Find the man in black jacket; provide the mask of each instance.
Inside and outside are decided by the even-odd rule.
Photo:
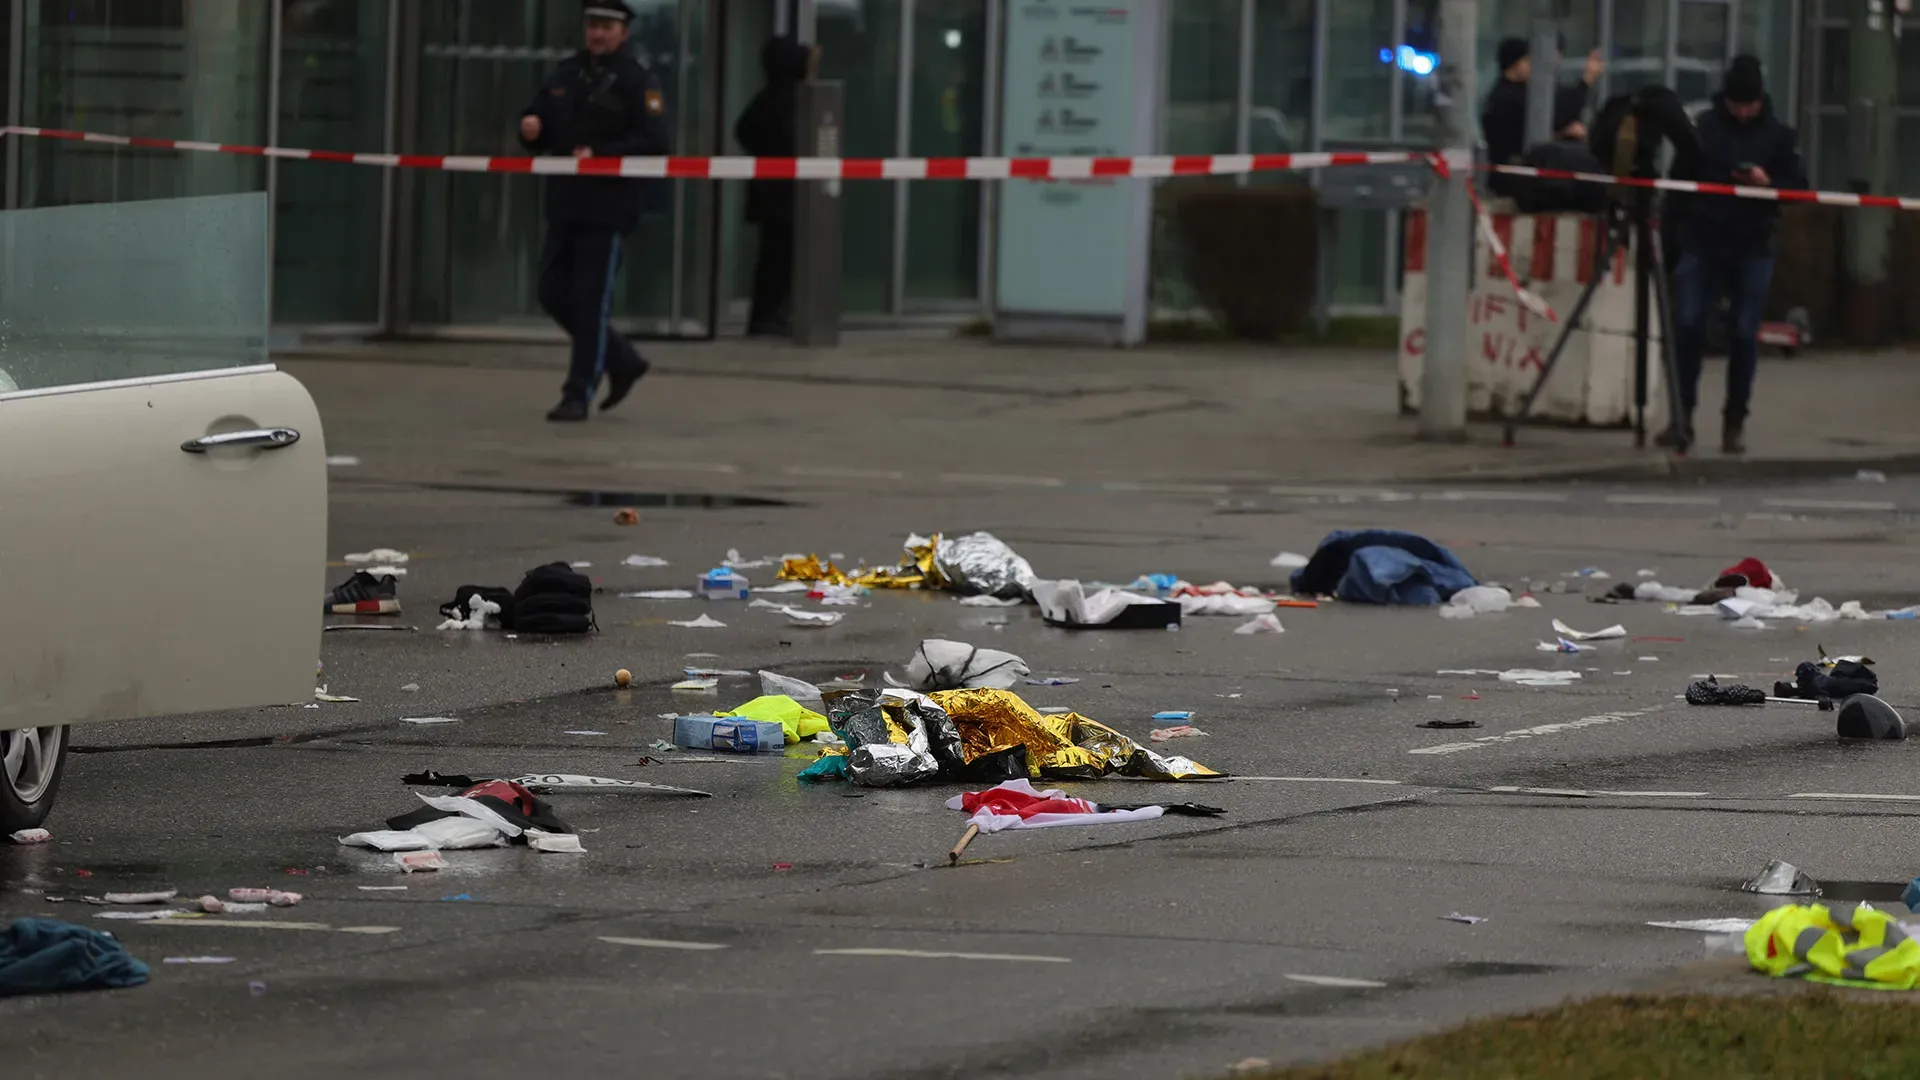
[[[1521,157],[1526,148],[1526,108],[1531,71],[1530,46],[1526,38],[1512,37],[1500,41],[1496,53],[1501,74],[1486,100],[1481,117],[1482,134],[1486,142],[1489,165],[1522,165]],[[1552,130],[1559,133],[1583,119],[1592,86],[1606,68],[1598,49],[1586,59],[1581,81],[1556,89]],[[1488,188],[1496,194],[1512,196],[1525,184],[1521,178],[1496,173],[1489,179]]]
[[[604,375],[610,387],[600,408],[609,409],[624,399],[649,366],[610,322],[614,285],[626,236],[637,227],[641,209],[641,181],[610,175],[548,177],[545,206],[549,229],[543,250],[539,297],[542,307],[572,338],[571,362],[560,403],[547,414],[551,422],[578,422],[587,419],[590,400]],[[581,160],[669,154],[672,146],[658,79],[626,48],[634,15],[624,0],[586,0],[583,51],[563,60],[520,119],[520,139],[530,152],[571,157]]]
[[[1682,431],[1691,432],[1707,325],[1723,294],[1729,296],[1729,356],[1722,450],[1729,455],[1745,453],[1744,430],[1758,360],[1756,338],[1772,276],[1779,209],[1776,200],[1700,194],[1688,195],[1679,263],[1674,273],[1676,357],[1682,413],[1661,437],[1661,445],[1676,445]],[[1710,108],[1695,121],[1702,149],[1692,179],[1704,182],[1784,189],[1804,188],[1807,182],[1798,149],[1796,131],[1775,117],[1756,57],[1735,57]]]
[[[748,330],[751,335],[784,335],[790,332],[790,303],[793,271],[796,187],[791,181],[750,180],[745,210],[746,221],[758,227],[759,241]],[[789,158],[797,155],[798,89],[816,63],[816,50],[792,37],[770,38],[762,48],[761,62],[766,82],[737,120],[734,133],[744,152],[755,157]]]

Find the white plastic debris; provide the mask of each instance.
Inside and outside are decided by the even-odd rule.
[[[647,555],[635,554],[624,558],[621,565],[633,568],[648,568],[665,567],[670,565],[668,561],[662,558]]]
[[[486,821],[465,817],[449,817],[423,823],[411,830],[426,839],[433,850],[459,850],[483,848],[503,845],[505,840],[500,830]]]
[[[333,695],[329,693],[327,686],[323,685],[315,689],[314,698],[316,702],[335,703],[356,703],[361,699],[342,695]]]
[[[1865,610],[1861,602],[1857,601],[1845,601],[1837,611],[1838,618],[1845,620],[1870,620],[1876,617]]]
[[[102,898],[108,905],[140,905],[162,903],[172,900],[178,896],[178,889],[143,892],[108,892]]]
[[[1657,571],[1643,568],[1636,572],[1636,576],[1643,579],[1651,579],[1657,577]]]
[[[1540,601],[1531,594],[1525,594],[1514,599],[1513,604],[1514,608],[1538,609],[1542,607]]]
[[[1663,921],[1652,921],[1645,924],[1651,927],[1710,933],[1743,933],[1753,925],[1754,920],[1741,918],[1712,918],[1706,919]]]
[[[714,619],[708,615],[703,614],[694,620],[678,621],[671,621],[670,625],[688,628],[724,628],[727,624]]]
[[[427,717],[412,717],[402,718],[400,722],[405,724],[422,725],[438,725],[451,724],[460,722],[457,718],[437,716],[429,716]]]
[[[1016,597],[1003,598],[984,594],[979,594],[961,597],[958,602],[962,606],[994,608],[1020,606],[1026,602],[1024,598]]]
[[[1272,612],[1276,608],[1273,600],[1264,597],[1227,593],[1214,595],[1184,595],[1177,598],[1184,616],[1222,615],[1231,616],[1245,616]]]
[[[1444,618],[1467,618],[1482,614],[1492,614],[1504,612],[1514,605],[1514,599],[1507,589],[1492,586],[1473,586],[1456,592],[1439,611]]]
[[[402,852],[430,850],[433,846],[427,837],[413,830],[374,830],[352,834],[338,839],[340,843],[347,846],[363,847],[383,852]]]
[[[1595,632],[1585,632],[1574,630],[1558,619],[1553,621],[1553,628],[1558,635],[1569,640],[1578,642],[1615,639],[1627,637],[1629,633],[1623,625],[1615,625]]]
[[[823,704],[823,696],[819,687],[805,681],[763,670],[758,672],[762,696],[786,696],[801,704],[816,706]]]
[[[1294,552],[1282,552],[1271,560],[1270,565],[1276,568],[1289,569],[1297,569],[1306,567],[1309,561],[1308,557]]]
[[[9,838],[13,843],[27,845],[46,843],[52,841],[52,834],[44,828],[33,828],[21,830],[11,833]]]
[[[1079,626],[1099,626],[1111,622],[1129,606],[1143,604],[1162,604],[1166,601],[1118,589],[1106,588],[1087,593],[1079,580],[1065,579],[1057,581],[1035,581],[1031,592],[1044,617],[1054,622]]]
[[[1486,917],[1464,914],[1457,912],[1453,912],[1440,917],[1442,920],[1471,925],[1482,923],[1488,921]]]
[[[329,467],[357,467],[362,464],[362,460],[359,456],[347,455],[332,455],[325,458],[325,464]]]
[[[1580,644],[1561,637],[1557,642],[1539,642],[1536,647],[1537,651],[1553,653],[1574,654],[1589,651],[1594,651],[1594,646]]]
[[[1252,620],[1236,627],[1235,633],[1240,635],[1284,633],[1284,628],[1277,616],[1271,613],[1255,616]]]
[[[1582,673],[1575,671],[1551,671],[1532,669],[1513,669],[1497,673],[1498,681],[1527,686],[1552,687],[1564,686],[1583,678]]]
[[[394,566],[405,564],[410,561],[410,555],[405,552],[389,548],[377,548],[367,552],[347,554],[343,560],[350,564],[376,564]]]
[[[711,797],[713,793],[669,785],[597,776],[573,774],[531,774],[512,778],[510,782],[518,784],[540,794],[559,792],[572,793],[603,793],[648,795],[657,794]]]
[[[694,598],[694,593],[689,590],[679,589],[661,589],[623,592],[619,594],[622,598],[660,600],[689,600]]]
[[[744,558],[739,549],[729,549],[721,565],[732,570],[756,569],[774,565],[774,559],[766,557],[750,560]]]
[[[528,829],[525,835],[530,849],[543,853],[584,853],[584,848],[579,837],[571,834],[552,833],[537,829]]]
[[[1884,471],[1869,469],[1859,469],[1856,474],[1855,481],[1865,483],[1887,483],[1887,475]]]
[[[763,586],[750,587],[751,594],[785,594],[810,592],[811,588],[809,583],[794,581],[785,581]]]
[[[1796,866],[1775,858],[1759,873],[1740,887],[1744,891],[1765,895],[1819,896],[1821,892],[1820,886]]]
[[[508,837],[518,837],[522,831],[521,827],[509,821],[484,803],[476,799],[457,796],[428,796],[415,793],[425,804],[436,809],[474,819],[493,828]]]
[[[719,678],[690,678],[671,685],[670,689],[675,692],[692,693],[717,693]]]
[[[816,612],[789,606],[779,608],[780,613],[785,615],[792,624],[812,628],[822,628],[836,625],[844,619],[845,612]]]
[[[895,684],[926,692],[966,688],[1010,689],[1022,678],[1032,673],[1025,661],[1014,654],[941,639],[924,640],[906,666],[904,682]]]

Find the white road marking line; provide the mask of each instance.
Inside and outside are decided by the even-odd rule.
[[[1537,788],[1528,787],[1496,786],[1487,790],[1496,793],[1513,793],[1546,796],[1591,798],[1596,793],[1585,790]]]
[[[1718,506],[1722,500],[1716,496],[1696,496],[1653,494],[1613,494],[1606,497],[1606,502],[1617,505],[1663,505],[1686,506]]]
[[[1897,508],[1897,503],[1882,501],[1817,500],[1812,499],[1765,499],[1762,505],[1784,509],[1797,509],[1876,512],[1891,511]]]
[[[1842,801],[1877,801],[1900,802],[1920,802],[1920,795],[1900,794],[1848,793],[1815,793],[1792,793],[1786,798]]]
[[[1645,715],[1652,710],[1605,713],[1561,723],[1542,725],[1533,728],[1521,729],[1497,735],[1484,736],[1469,742],[1446,743],[1409,749],[1408,753],[1432,755],[1453,753],[1479,749],[1498,744],[1513,742],[1593,726],[1618,722]]]
[[[1562,503],[1569,501],[1570,495],[1563,493],[1511,491],[1446,491],[1423,494],[1421,500],[1446,502],[1477,501]]]
[[[823,956],[888,957],[930,959],[948,959],[1017,962],[1058,963],[1071,963],[1071,958],[1018,954],[993,954],[872,948],[852,948],[848,949],[816,949],[813,954]]]
[[[853,479],[892,480],[897,481],[905,478],[905,472],[892,470],[806,466],[789,466],[783,470],[788,476],[807,477]]]
[[[957,473],[944,473],[938,478],[942,481],[952,483],[973,483],[1000,486],[1061,487],[1066,483],[1058,478],[987,474]]]
[[[1308,498],[1331,498],[1343,501],[1365,501],[1398,502],[1413,501],[1418,497],[1412,493],[1380,489],[1347,489],[1323,487],[1276,486],[1268,488],[1268,494],[1278,496]]]
[[[1341,783],[1371,785],[1392,786],[1404,785],[1404,781],[1384,779],[1322,777],[1273,776],[1230,776],[1229,780],[1242,781],[1288,782],[1309,783]]]
[[[607,943],[634,947],[694,951],[715,951],[727,949],[728,945],[722,944],[643,938],[608,936],[601,936],[598,940]]]
[[[1098,485],[1104,490],[1116,492],[1180,494],[1198,494],[1225,495],[1231,493],[1230,485],[1110,481]]]
[[[741,473],[741,468],[737,465],[718,463],[630,462],[620,463],[623,468],[646,471],[692,472],[714,473],[730,475]]]
[[[213,927],[233,927],[297,931],[332,932],[335,928],[329,924],[313,922],[256,921],[252,920],[209,918],[177,918],[144,920],[127,924],[144,926],[163,925]],[[356,928],[354,932],[368,932],[369,928]]]
[[[1597,795],[1621,797],[1662,798],[1702,798],[1711,796],[1711,792],[1697,791],[1642,791],[1620,790],[1601,790],[1593,793]]]
[[[1290,980],[1320,986],[1350,988],[1384,988],[1386,983],[1377,981],[1333,976],[1308,975],[1285,973],[1283,977]]]

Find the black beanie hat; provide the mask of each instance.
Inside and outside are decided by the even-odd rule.
[[[1740,55],[1733,60],[1724,77],[1722,95],[1726,100],[1739,103],[1747,103],[1761,100],[1765,94],[1765,86],[1759,59],[1750,55]]]
[[[1497,47],[1497,63],[1500,71],[1504,72],[1529,55],[1530,45],[1527,39],[1520,37],[1508,37],[1501,40]]]

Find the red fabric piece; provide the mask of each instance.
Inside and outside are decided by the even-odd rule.
[[[995,788],[980,792],[965,792],[961,797],[963,810],[971,815],[983,808],[997,816],[1016,816],[1026,819],[1038,814],[1084,814],[1097,812],[1094,806],[1084,800],[1067,798],[1037,798],[1019,792]]]
[[[1773,589],[1773,578],[1767,566],[1757,558],[1747,557],[1721,572],[1720,578],[1737,576],[1745,579],[1750,586],[1765,589]]]
[[[525,817],[531,818],[536,814],[535,798],[531,792],[521,785],[504,780],[492,780],[475,785],[461,793],[463,797],[491,796],[511,805]]]

